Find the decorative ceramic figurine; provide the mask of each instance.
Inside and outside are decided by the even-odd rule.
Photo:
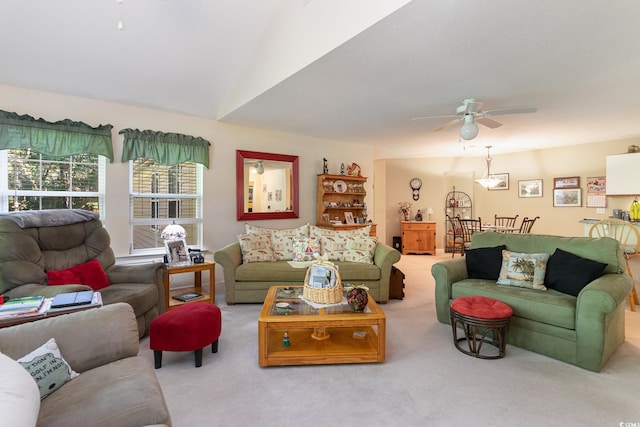
[[[415,220],[418,221],[422,221],[423,219],[423,217],[421,211],[422,210],[418,210],[415,216]]]
[[[341,163],[340,171],[340,175],[344,175],[345,173],[345,167],[344,163]]]
[[[323,174],[325,174],[325,175],[329,173],[327,159],[325,158],[323,158]]]

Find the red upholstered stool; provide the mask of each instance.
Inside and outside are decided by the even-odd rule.
[[[459,351],[471,356],[484,359],[496,359],[504,357],[507,340],[510,319],[513,313],[511,307],[501,301],[481,296],[470,296],[456,298],[451,304],[451,321],[454,344]],[[498,355],[491,355],[481,354],[483,342],[497,347]],[[458,339],[458,326],[464,331],[464,336]],[[468,350],[460,346],[461,341],[466,341]],[[491,335],[491,340],[487,337]]]
[[[221,310],[215,305],[203,302],[189,302],[162,314],[151,321],[150,326],[150,347],[154,352],[155,369],[161,368],[162,362],[162,351],[195,351],[195,366],[199,368],[202,364],[202,355],[204,346],[211,344],[212,353],[216,353],[218,349],[218,341],[221,331]]]

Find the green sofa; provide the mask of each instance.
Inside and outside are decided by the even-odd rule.
[[[525,253],[552,253],[558,248],[581,257],[608,264],[603,274],[584,288],[576,297],[550,289],[545,291],[498,285],[495,281],[469,278],[465,257],[456,258],[433,264],[431,271],[435,281],[435,300],[437,317],[440,322],[450,324],[450,304],[453,299],[464,296],[478,295],[497,299],[511,306],[514,313],[511,320],[508,343],[597,372],[601,369],[624,340],[625,332],[625,300],[632,287],[632,280],[625,273],[625,262],[617,241],[611,238],[565,237],[546,235],[482,232],[473,234],[470,249],[505,245],[509,251]]]
[[[241,247],[237,241],[218,250],[214,255],[215,262],[223,267],[225,287],[225,299],[228,305],[232,305],[236,303],[263,303],[269,287],[279,285],[303,285],[307,268],[295,268],[289,265],[287,261],[252,262],[243,264]],[[364,284],[369,288],[369,293],[377,302],[386,303],[389,299],[389,284],[392,265],[399,261],[401,256],[397,250],[385,244],[377,243],[373,259],[374,264],[337,261],[332,261],[338,267],[342,282]]]

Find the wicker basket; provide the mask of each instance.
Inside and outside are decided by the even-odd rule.
[[[311,271],[311,267],[308,268],[306,273],[303,291],[303,297],[308,300],[316,303],[325,304],[333,304],[340,303],[343,298],[343,291],[342,284],[338,270],[336,266],[330,263],[323,262],[318,264],[333,269],[336,277],[336,285],[330,288],[315,288],[309,285],[309,276]]]

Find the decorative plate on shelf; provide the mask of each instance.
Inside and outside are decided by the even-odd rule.
[[[346,183],[342,180],[336,180],[333,185],[334,191],[338,193],[342,193],[346,192],[347,188],[347,187]]]

